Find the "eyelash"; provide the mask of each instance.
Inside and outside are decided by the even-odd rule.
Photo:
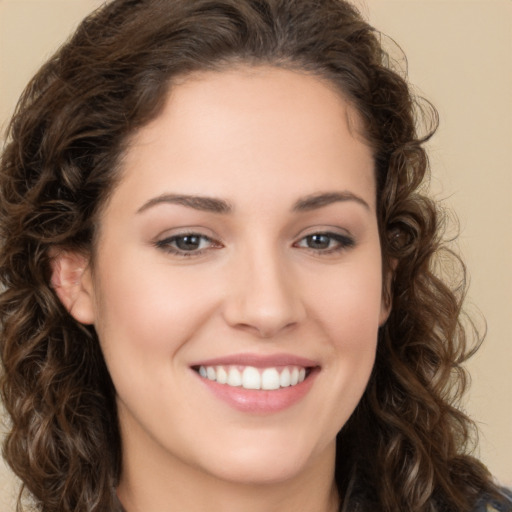
[[[216,241],[205,235],[198,233],[191,232],[171,236],[155,242],[155,246],[160,249],[175,256],[186,257],[200,256],[210,249],[217,249],[223,247],[221,243]],[[319,255],[327,255],[341,252],[355,246],[355,240],[349,236],[331,232],[315,232],[303,237],[297,242],[293,244],[293,247],[302,248]],[[323,248],[302,246],[302,242],[311,243],[315,237],[323,237],[327,238],[328,248]],[[182,248],[180,249],[178,245],[180,241],[183,241],[188,238],[195,239],[199,239],[199,246],[197,249],[187,250]],[[207,247],[201,247],[204,243],[211,244]],[[334,247],[329,246],[334,242]]]

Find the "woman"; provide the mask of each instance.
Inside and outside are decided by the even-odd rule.
[[[454,291],[432,272],[441,247],[437,206],[418,191],[428,171],[423,144],[435,127],[435,112],[428,108],[432,129],[419,135],[414,124],[420,111],[404,80],[391,69],[375,34],[350,4],[336,0],[319,2],[280,0],[119,1],[109,3],[84,21],[73,38],[42,69],[27,88],[13,121],[1,166],[1,296],[3,399],[14,424],[5,444],[6,458],[42,511],[72,511],[134,510],[298,510],[469,511],[492,505],[504,511],[510,507],[483,466],[465,453],[472,423],[455,406],[464,386],[462,363],[470,349],[460,319],[463,285]]]

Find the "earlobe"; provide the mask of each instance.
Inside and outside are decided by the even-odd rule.
[[[79,322],[85,324],[94,324],[93,290],[88,258],[80,253],[60,250],[51,253],[51,285],[61,302],[70,314]]]

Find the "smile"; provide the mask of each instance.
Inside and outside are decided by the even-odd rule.
[[[309,369],[305,367],[293,366],[257,368],[252,366],[226,365],[208,366],[200,365],[196,370],[203,378],[232,387],[240,387],[249,390],[277,390],[283,388],[292,387],[303,382],[309,374]]]
[[[286,353],[267,355],[247,353],[226,355],[210,359],[194,362],[189,366],[204,388],[232,408],[245,413],[261,415],[273,414],[285,410],[302,401],[308,395],[321,371],[321,366],[318,361]]]

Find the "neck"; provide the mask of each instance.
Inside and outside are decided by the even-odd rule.
[[[299,510],[303,512],[337,512],[339,505],[339,499],[334,479],[335,446],[329,448],[325,456],[314,462],[301,473],[282,481],[261,483],[234,482],[221,479],[176,459],[165,463],[147,453],[143,460],[139,457],[132,457],[130,453],[123,454],[123,470],[117,492],[120,500],[126,512],[203,512],[207,509],[211,512],[293,512]]]
[[[332,483],[326,488],[313,492],[304,493],[302,489],[295,486],[286,485],[246,486],[223,484],[218,482],[212,486],[198,486],[196,482],[189,482],[185,485],[178,488],[175,482],[157,490],[154,485],[149,488],[136,487],[123,480],[118,489],[118,494],[123,505],[125,512],[181,512],[185,510],[189,512],[203,512],[207,509],[211,512],[268,512],[294,512],[298,510],[302,512],[338,512],[339,502],[338,495],[335,487]]]

